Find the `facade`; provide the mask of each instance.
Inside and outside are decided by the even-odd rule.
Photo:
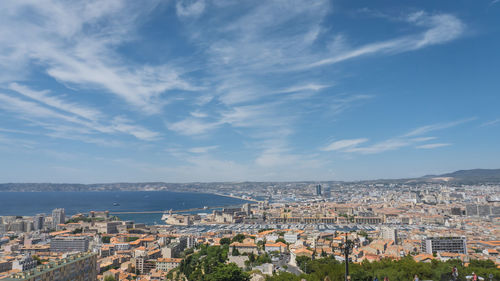
[[[298,234],[294,233],[285,233],[284,236],[284,240],[288,243],[293,244],[297,242],[298,238]]]
[[[24,271],[32,269],[36,267],[37,263],[37,261],[32,258],[31,255],[27,255],[18,260],[14,260],[12,263],[12,269],[16,269],[22,271]]]
[[[33,269],[23,272],[14,274],[7,278],[1,281],[82,281],[93,281],[97,280],[97,258],[96,254],[90,253],[80,253],[55,262],[50,263],[45,265],[41,265]]]
[[[54,229],[56,228],[58,224],[64,224],[65,222],[65,209],[63,208],[57,208],[59,209],[54,209],[52,212],[52,226]]]
[[[441,252],[459,253],[463,254],[467,254],[466,239],[465,237],[433,237],[422,240],[422,252],[430,254]]]
[[[286,251],[287,247],[287,245],[282,242],[277,242],[279,243],[266,243],[265,246],[265,252],[269,253],[273,252],[277,252],[282,253]]]
[[[99,233],[110,234],[114,234],[118,233],[118,226],[122,225],[122,222],[118,221],[113,221],[111,222],[99,222],[95,224]]]
[[[383,223],[383,219],[379,217],[356,217],[355,219],[355,223],[358,224],[379,224]]]
[[[316,184],[316,196],[321,196],[322,194],[322,187],[319,183],[317,186]]]
[[[244,243],[234,242],[230,244],[230,248],[232,249],[233,247],[237,249],[240,253],[249,253],[258,254],[258,248],[256,244],[252,242],[250,243]]]
[[[34,230],[39,230],[43,229],[44,225],[45,215],[43,214],[36,214],[38,215],[34,216],[33,221],[34,226]]]
[[[398,245],[397,229],[389,227],[382,227],[381,229],[382,237],[383,239],[390,240],[394,241],[394,244]]]
[[[12,262],[7,260],[0,260],[0,273],[3,272],[8,271],[12,269]]]
[[[156,261],[154,260],[148,260],[141,257],[139,258],[135,258],[135,265],[136,271],[140,273],[141,274],[147,274],[156,268]]]
[[[245,215],[249,216],[250,214],[251,216],[251,207],[249,203],[246,203],[245,205],[244,203],[241,209],[242,212],[246,214]]]
[[[51,244],[51,252],[84,252],[88,251],[89,245],[89,241],[87,237],[83,236],[72,237],[70,236],[66,237],[61,235],[60,237],[56,237],[52,239]]]
[[[178,267],[182,260],[181,258],[159,258],[157,261],[156,266],[156,270],[159,270],[167,272],[177,267]]]

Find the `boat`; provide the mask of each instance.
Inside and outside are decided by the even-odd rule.
[[[114,201],[113,206],[120,206],[120,204],[116,202],[115,203]]]

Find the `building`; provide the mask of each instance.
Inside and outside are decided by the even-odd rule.
[[[394,241],[394,243],[396,246],[398,241],[397,236],[397,229],[389,227],[382,227],[381,230],[382,238],[386,240],[390,240]]]
[[[52,211],[52,228],[56,229],[57,225],[60,224],[64,224],[65,222],[65,209],[63,208],[57,208]]]
[[[165,247],[164,246],[161,250],[161,256],[164,258],[175,258],[179,257],[181,252],[188,246],[188,237],[179,237],[171,243]],[[191,238],[190,241],[192,241]]]
[[[51,239],[51,252],[84,252],[88,251],[89,245],[89,239],[85,236],[61,236]]]
[[[319,183],[317,186],[316,184],[316,196],[321,196],[322,194],[322,187]]]
[[[177,267],[178,267],[182,260],[181,258],[158,258],[156,264],[156,270],[159,270],[167,272]]]
[[[23,272],[14,274],[7,278],[1,281],[51,281],[60,280],[83,281],[93,281],[97,280],[97,258],[96,254],[90,253],[80,253],[60,260],[56,262],[51,262],[48,264],[37,266],[36,268]]]
[[[237,252],[244,253],[249,253],[258,254],[258,249],[257,245],[253,242],[249,241],[245,241],[242,243],[238,242],[234,242],[230,244],[230,249],[236,248],[235,249],[239,251]]]
[[[136,271],[140,273],[141,274],[147,274],[156,269],[156,260],[151,259],[149,260],[139,257],[140,258],[135,258],[135,265]]]
[[[122,225],[123,223],[119,221],[113,221],[111,222],[101,222],[95,223],[96,228],[99,233],[110,234],[115,234],[119,232],[118,230],[118,226]]]
[[[478,216],[484,217],[492,215],[491,214],[491,207],[488,205],[479,205],[477,206],[478,212]]]
[[[453,207],[452,209],[451,207],[451,215],[461,216],[465,214],[465,210],[464,212],[461,208],[457,207]]]
[[[287,247],[287,245],[286,244],[282,242],[277,242],[279,243],[266,243],[265,246],[265,252],[269,253],[274,252],[282,253],[286,251]]]
[[[0,273],[3,272],[4,272],[8,271],[12,269],[12,262],[8,260],[1,260],[0,258]]]
[[[466,239],[465,237],[430,237],[432,238],[427,238],[422,241],[421,247],[423,252],[430,254],[441,252],[459,253],[463,254],[467,254]]]
[[[355,223],[358,224],[379,224],[383,223],[383,219],[379,217],[355,217]]]
[[[244,214],[245,212],[245,215],[250,216],[251,214],[251,207],[249,203],[245,203],[247,204],[243,204],[241,210]]]
[[[12,269],[16,269],[22,271],[24,271],[32,269],[36,267],[37,263],[37,261],[32,258],[31,255],[25,255],[27,256],[23,256],[22,258],[18,260],[14,260],[12,263]]]
[[[293,244],[297,242],[298,238],[298,234],[296,233],[285,233],[284,236],[284,240],[288,243]]]
[[[44,226],[45,214],[38,214],[34,216],[33,221],[34,226],[34,230],[42,230]]]

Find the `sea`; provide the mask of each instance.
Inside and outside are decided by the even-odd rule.
[[[58,208],[64,208],[67,216],[92,211],[127,212],[167,211],[170,210],[184,210],[196,208],[230,206],[236,206],[249,202],[240,199],[204,193],[173,192],[167,191],[117,191],[107,192],[0,192],[0,216],[31,216],[42,213],[50,215],[53,209]],[[165,224],[161,219],[162,213],[149,213],[145,214],[121,214],[115,215],[124,220],[132,220],[139,223],[144,223],[149,225],[158,224]],[[207,212],[201,210],[198,212]]]

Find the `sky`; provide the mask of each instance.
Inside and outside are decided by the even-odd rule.
[[[111,0],[105,1],[7,0],[0,3],[0,182],[45,182],[88,183],[157,181],[169,182],[347,180],[414,177],[473,168],[500,168],[500,0],[457,1],[414,1],[290,0],[242,1],[230,0]]]

